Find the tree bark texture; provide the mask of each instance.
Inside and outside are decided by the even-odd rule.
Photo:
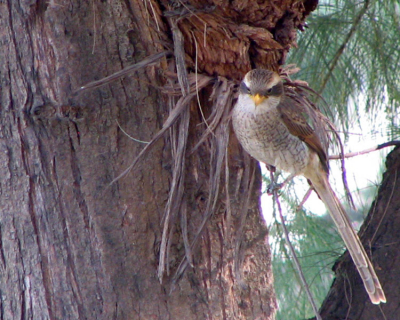
[[[266,240],[267,232],[259,213],[260,173],[254,161],[243,155],[234,137],[230,137],[230,147],[224,158],[213,159],[216,148],[222,146],[215,137],[220,129],[226,136],[230,126],[219,126],[191,153],[207,129],[203,119],[221,111],[207,99],[214,89],[210,87],[199,94],[204,116],[194,101],[133,171],[111,184],[131,163],[146,144],[129,139],[122,129],[138,140],[149,141],[161,129],[177,100],[161,92],[176,72],[174,58],[163,58],[157,63],[96,89],[76,92],[82,85],[103,78],[156,53],[176,49],[173,26],[182,33],[187,71],[239,80],[251,67],[260,66],[278,69],[295,38],[296,29],[302,27],[305,17],[315,6],[315,1],[284,1],[259,4],[255,1],[155,1],[151,0],[111,1],[12,1],[0,2],[0,79],[1,83],[0,156],[0,314],[1,319],[274,319],[275,305],[270,255]],[[164,234],[168,239],[163,273],[157,273]],[[178,280],[173,277],[184,260],[191,260]],[[172,189],[184,191],[178,201],[169,193]],[[192,245],[203,221],[206,227],[199,235],[198,246]],[[167,218],[165,208],[172,203],[176,205]],[[203,219],[210,207],[215,208],[208,220]],[[175,169],[178,159],[182,169],[178,178]],[[210,183],[214,174],[219,182],[212,189]],[[185,144],[178,138],[186,131]],[[178,181],[179,188],[173,189],[173,181]],[[209,199],[216,196],[211,205]]]
[[[376,271],[386,295],[387,303],[377,306],[370,303],[361,280],[347,251],[337,262],[334,267],[336,278],[326,299],[321,308],[321,315],[324,320],[335,320],[340,319],[359,320],[382,319],[399,319],[400,297],[400,256],[398,248],[400,241],[400,150],[398,146],[388,155],[386,163],[386,170],[376,198],[372,204],[367,217],[359,233],[362,242],[367,243],[362,239],[369,239],[366,246],[366,250],[370,255]]]

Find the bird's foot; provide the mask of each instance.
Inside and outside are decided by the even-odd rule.
[[[293,174],[292,174],[288,177],[281,183],[275,183],[273,174],[271,172],[271,181],[272,181],[267,187],[267,193],[268,195],[272,195],[275,192],[283,188],[288,182],[292,180],[295,175]]]
[[[265,164],[265,165],[268,171],[272,172],[270,173],[275,173],[276,171],[276,167],[273,166],[266,163]]]
[[[267,186],[267,190],[266,190],[268,195],[270,195],[275,194],[273,193],[283,188],[285,184],[286,183],[277,183],[273,182],[271,183]]]

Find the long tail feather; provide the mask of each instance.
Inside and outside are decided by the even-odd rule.
[[[372,303],[377,304],[386,302],[386,298],[378,278],[371,262],[367,255],[365,250],[357,234],[351,225],[348,215],[335,194],[330,185],[327,176],[314,175],[310,179],[315,189],[321,198],[330,213],[347,248],[348,249],[362,279],[366,290]]]

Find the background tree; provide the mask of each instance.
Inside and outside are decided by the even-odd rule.
[[[0,5],[1,152],[0,217],[0,312],[3,319],[273,319],[276,307],[271,270],[269,248],[265,245],[267,231],[260,218],[259,203],[261,176],[255,162],[241,152],[234,137],[230,137],[229,113],[235,91],[235,83],[250,69],[259,66],[277,69],[295,40],[295,29],[303,27],[305,18],[315,7],[315,1],[248,2],[208,1],[40,1],[8,1]],[[114,79],[104,78],[133,64],[135,73]],[[174,58],[167,58],[169,49],[174,51]],[[128,167],[130,172],[116,179]]]

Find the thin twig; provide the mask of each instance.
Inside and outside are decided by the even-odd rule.
[[[198,73],[198,46],[197,41],[193,32],[194,31],[191,31],[192,35],[195,45],[195,70],[196,84],[196,89],[198,81],[197,79]],[[214,134],[209,125],[206,119],[202,108],[199,94],[199,90],[196,90],[197,94],[197,96],[198,106],[203,120],[206,125],[207,129],[213,134]]]
[[[277,205],[280,218],[284,232],[286,242],[289,248],[295,265],[299,276],[304,287],[306,291],[307,295],[317,319],[318,320],[322,320],[322,319],[319,313],[314,299],[306,280],[298,259],[294,249],[290,241],[289,234],[285,224],[285,220],[283,216],[281,207],[276,187],[273,192],[273,196],[275,201]],[[271,177],[273,180],[273,175],[271,172]]]
[[[157,31],[161,32],[160,31],[160,29],[157,16],[155,10],[151,1],[152,0],[148,0],[149,3],[153,14],[157,29]],[[145,2],[147,2],[146,0]]]
[[[128,74],[129,73],[133,72],[150,65],[156,62],[164,57],[170,56],[172,53],[169,51],[165,51],[163,52],[151,55],[145,59],[136,64],[132,65],[112,74],[112,75],[106,77],[96,81],[91,82],[81,87],[72,94],[77,95],[84,91],[97,88],[107,84],[120,78]]]
[[[169,19],[171,25],[171,29],[173,37],[174,47],[174,52],[177,71],[178,79],[182,92],[182,96],[189,94],[190,88],[186,66],[185,59],[184,41],[182,33],[178,27],[174,18]]]
[[[211,217],[216,211],[220,189],[221,177],[221,173],[224,166],[224,160],[228,143],[230,129],[228,121],[224,121],[217,129],[215,133],[215,139],[210,139],[212,154],[211,152],[210,167],[210,171],[209,175],[210,177],[208,197],[206,207],[201,224],[198,226],[197,231],[192,241],[191,246],[192,252],[195,249],[204,232],[205,228]],[[171,289],[172,290],[174,289],[175,285],[182,277],[188,265],[188,262],[185,256],[179,265],[176,271]],[[225,120],[230,109],[224,107]]]
[[[174,228],[173,224],[181,207],[183,199],[183,186],[185,178],[185,155],[188,136],[188,131],[190,119],[190,110],[187,108],[182,111],[180,117],[180,121],[173,126],[171,132],[174,165],[173,170],[173,175],[167,204],[165,209],[164,218],[163,230],[160,248],[160,252],[158,272],[159,281],[162,282],[165,267],[167,267],[167,274],[169,274],[169,254],[173,236],[172,229]],[[182,99],[190,94],[190,88],[186,66],[184,58],[184,54],[183,35],[176,25],[175,21],[172,17],[170,21],[173,34],[175,60],[179,84],[181,89]],[[183,236],[185,244],[185,252],[189,262],[192,266],[192,257],[189,243],[186,235],[187,229],[183,228]],[[182,209],[181,222],[186,226],[186,208]],[[175,98],[170,97],[170,102],[175,101]]]
[[[225,223],[224,230],[225,228],[224,242],[224,246],[225,248],[227,244],[230,239],[232,218],[232,215],[231,200],[229,191],[230,179],[229,162],[228,147],[225,152],[225,182],[226,204],[226,214]]]
[[[220,123],[226,121],[230,121],[224,116],[226,108],[229,110],[232,105],[232,101],[235,95],[234,90],[234,82],[229,81],[225,78],[219,77],[213,86],[213,90],[210,98],[213,102],[213,109],[209,118],[209,129],[204,131],[201,137],[196,144],[192,149],[189,155],[193,154],[201,144],[205,141],[207,137],[211,134],[215,137],[215,133],[214,132]],[[230,118],[229,114],[225,115]]]
[[[185,200],[186,199],[183,199],[181,207],[181,222],[182,236],[185,248],[185,255],[188,262],[191,267],[193,267],[193,258],[192,251],[190,246],[190,242],[188,237],[187,220],[187,204]]]
[[[344,186],[346,198],[350,206],[353,210],[356,210],[356,207],[347,182],[347,177],[345,164],[344,151],[344,147],[339,135],[335,128],[333,124],[329,121],[330,128],[331,128],[333,132],[336,137],[337,143],[339,145],[340,149],[341,171],[342,169],[342,179]]]
[[[122,132],[129,138],[134,141],[137,142],[145,144],[148,144],[149,142],[144,141],[134,138],[125,131],[122,127],[118,121],[117,119],[116,121],[117,125]]]
[[[374,147],[366,149],[361,151],[348,153],[344,154],[343,158],[349,158],[365,154],[382,149],[386,147],[394,146],[398,146],[400,145],[400,141],[398,140],[393,140],[395,141],[391,141],[381,144],[380,144]],[[337,160],[342,158],[342,156],[340,155],[331,155],[330,157],[329,155],[329,160]]]
[[[161,283],[166,265],[167,268],[167,274],[169,274],[169,267],[168,258],[172,241],[173,234],[172,230],[175,229],[175,221],[182,203],[185,177],[185,154],[188,137],[188,132],[190,117],[190,112],[189,108],[185,108],[180,116],[180,121],[172,127],[172,131],[176,130],[177,134],[174,134],[175,138],[173,142],[176,151],[173,158],[174,162],[174,165],[168,201],[165,209],[164,218],[163,230],[160,248],[160,253],[158,273],[159,280]],[[191,257],[191,253],[186,250],[186,257]]]

